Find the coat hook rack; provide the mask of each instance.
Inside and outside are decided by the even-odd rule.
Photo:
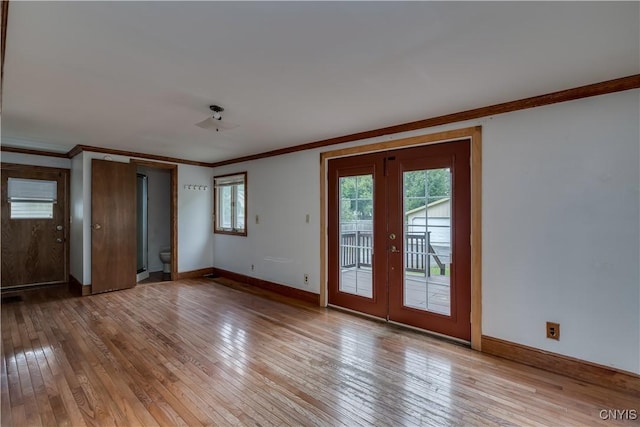
[[[209,187],[208,185],[192,184],[185,184],[183,188],[186,190],[203,191],[207,191]]]

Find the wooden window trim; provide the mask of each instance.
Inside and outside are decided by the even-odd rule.
[[[247,171],[213,176],[213,213],[212,217],[213,223],[213,230],[215,234],[242,236],[247,236],[248,232],[248,182]],[[219,209],[218,202],[218,188],[216,185],[216,180],[222,178],[231,177],[233,176],[242,176],[244,185],[244,228],[240,230],[235,229],[231,230],[218,227],[218,213]],[[232,205],[235,209],[235,196],[232,196]],[[233,221],[235,221],[236,214],[232,212]]]

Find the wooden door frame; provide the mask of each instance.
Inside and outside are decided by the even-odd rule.
[[[153,168],[169,170],[170,174],[170,189],[171,193],[170,202],[170,221],[171,225],[170,229],[171,251],[171,280],[178,280],[178,211],[177,207],[178,193],[178,178],[177,174],[178,166],[177,164],[166,163],[137,159],[131,159],[131,163],[133,163],[137,166],[144,166]]]
[[[328,303],[328,232],[327,228],[328,218],[328,160],[336,158],[385,151],[460,140],[470,140],[471,174],[471,322],[471,347],[475,350],[481,351],[482,323],[482,261],[481,219],[482,207],[481,203],[482,175],[482,147],[481,138],[482,130],[481,126],[472,127],[370,144],[324,152],[320,154],[320,191],[321,195],[320,212],[320,255],[321,260],[320,277],[320,306],[326,307]]]
[[[63,219],[64,228],[65,250],[64,256],[65,260],[64,273],[65,280],[68,284],[70,281],[70,224],[70,169],[66,168],[48,167],[42,166],[8,163],[1,162],[0,167],[2,170],[13,171],[38,171],[54,173],[62,173],[65,177],[65,197],[63,209],[64,210]]]

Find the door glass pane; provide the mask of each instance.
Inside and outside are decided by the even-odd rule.
[[[341,177],[339,181],[340,193],[340,278],[339,291],[371,298],[373,295],[372,282],[373,228],[373,176],[368,175]]]
[[[451,244],[451,174],[449,168],[403,172],[404,248],[404,288],[403,293],[405,306],[446,315],[451,314],[450,294],[450,266],[452,249]]]

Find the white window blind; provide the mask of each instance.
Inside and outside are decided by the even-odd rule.
[[[229,186],[244,184],[245,178],[245,174],[240,174],[236,175],[220,177],[216,177],[214,183],[216,187]]]
[[[8,178],[8,185],[7,190],[10,207],[10,219],[49,219],[53,218],[53,206],[57,201],[57,181],[52,181],[17,178]]]
[[[46,202],[53,203],[57,202],[57,182],[55,181],[15,178],[8,178],[8,196],[9,202],[19,201],[20,202]]]

